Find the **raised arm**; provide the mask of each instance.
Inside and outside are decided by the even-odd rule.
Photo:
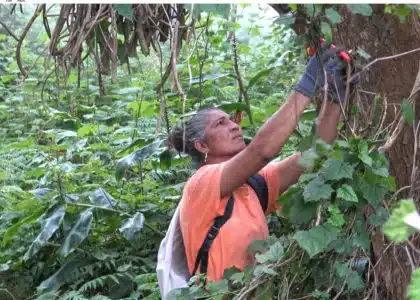
[[[261,128],[248,146],[242,151],[226,162],[223,169],[221,179],[221,197],[229,195],[237,188],[245,182],[251,175],[256,173],[278,154],[290,135],[296,127],[299,119],[304,110],[309,103],[309,99],[313,96],[324,81],[324,77],[323,66],[328,66],[332,60],[336,64],[330,71],[335,72],[338,70],[337,65],[341,63],[335,60],[336,52],[342,49],[327,50],[324,47],[322,55],[312,57],[307,65],[306,69],[294,91],[288,98],[286,102]]]

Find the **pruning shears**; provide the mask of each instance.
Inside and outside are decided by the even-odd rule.
[[[338,53],[338,56],[343,60],[347,62],[351,61],[351,59],[350,54],[343,50]],[[314,56],[317,50],[315,47],[306,47],[306,51],[308,56]],[[329,48],[333,49],[337,47],[333,44],[331,44]],[[320,42],[323,43],[326,41],[324,38],[320,38]]]

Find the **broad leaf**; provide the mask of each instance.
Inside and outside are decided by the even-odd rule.
[[[373,12],[372,7],[368,4],[347,4],[348,9],[354,14],[360,14],[364,16],[371,16]]]
[[[401,106],[402,108],[402,115],[405,121],[410,125],[412,125],[414,121],[414,112],[413,107],[408,101],[404,99],[402,102]]]
[[[380,226],[384,225],[389,218],[389,215],[388,210],[382,207],[378,207],[380,208],[377,208],[375,213],[370,215],[369,218],[370,223],[376,227],[380,227]]]
[[[280,242],[276,242],[275,244],[271,245],[268,251],[264,253],[260,254],[256,254],[256,261],[262,264],[269,262],[272,263],[276,263],[282,259],[284,255],[284,249]]]
[[[361,160],[367,165],[371,167],[373,163],[373,159],[369,156],[369,152],[368,145],[366,141],[361,141],[359,145],[359,151],[358,158]]]
[[[325,162],[325,166],[322,170],[323,175],[324,174],[326,180],[339,180],[345,178],[352,179],[354,170],[354,168],[343,160],[344,159],[338,158],[330,158]]]
[[[414,203],[412,199],[406,200],[400,200],[398,204],[399,204],[397,208],[393,210],[389,219],[383,227],[384,232],[387,237],[394,242],[399,243],[406,241],[412,233],[413,234],[416,230],[412,226],[408,225],[405,221],[407,217],[416,212],[416,208]]]
[[[96,134],[97,133],[99,129],[99,125],[91,124],[87,124],[89,125],[85,125],[77,130],[77,135],[80,137],[84,137]]]
[[[253,272],[254,276],[258,276],[264,274],[272,275],[274,276],[278,274],[275,270],[264,264],[260,265],[257,265]]]
[[[132,4],[113,4],[112,6],[115,11],[121,16],[125,17],[131,20],[132,20],[133,16],[133,11]]]
[[[131,241],[136,239],[138,234],[141,230],[143,228],[144,222],[144,216],[142,213],[138,212],[133,216],[134,217],[127,219],[119,229],[121,233],[127,240]]]
[[[44,212],[44,208],[42,207],[37,210],[31,215],[19,221],[15,224],[6,230],[6,231],[3,235],[3,244],[7,244],[15,235],[24,224],[30,224],[36,221]]]
[[[344,184],[338,189],[337,193],[337,197],[350,202],[358,202],[358,198],[356,194],[351,186],[346,184]]]
[[[345,221],[344,216],[337,205],[330,205],[328,208],[329,216],[327,222],[329,224],[330,224],[335,227],[340,228],[345,224]]]
[[[362,194],[363,198],[367,200],[372,206],[377,207],[378,207],[385,196],[387,191],[387,189],[375,183],[371,183],[367,181],[363,180],[360,184],[359,188]]]
[[[77,275],[77,270],[83,267],[92,263],[92,259],[84,257],[83,255],[77,254],[69,258],[55,273],[45,280],[38,286],[41,291],[46,291],[57,290],[63,285],[74,280],[75,272]]]
[[[92,223],[93,217],[93,213],[92,215],[93,208],[89,208],[81,213],[78,219],[66,237],[61,249],[60,250],[60,254],[65,257],[73,251],[77,247],[81,244],[88,235],[90,231]]]
[[[355,271],[354,271],[346,264],[345,264],[337,262],[335,264],[336,275],[337,274],[341,281],[345,281],[350,291],[356,291],[360,290],[364,288],[364,284],[362,279],[359,274]]]
[[[305,202],[320,201],[318,200],[324,199],[328,199],[330,198],[333,191],[333,190],[329,184],[324,183],[324,181],[318,177],[310,182],[305,188],[303,194]]]
[[[297,193],[290,196],[290,200],[284,203],[282,213],[287,217],[288,217],[293,224],[299,225],[307,223],[316,215],[317,209],[317,203],[309,202],[310,203],[305,203],[302,193]]]
[[[159,139],[152,143],[145,146],[137,150],[131,154],[119,160],[117,164],[116,171],[116,176],[117,180],[119,180],[123,177],[124,173],[127,168],[132,167],[138,164],[152,155],[159,147],[162,144],[163,140]]]
[[[107,208],[110,208],[114,206],[116,202],[114,198],[106,192],[103,188],[100,188],[96,190],[89,195],[89,198],[95,205]]]
[[[329,244],[333,241],[337,239],[338,233],[337,229],[331,226],[327,225],[320,225],[322,226],[317,226],[307,231],[299,231],[294,235],[294,239],[298,242],[299,246],[304,249],[308,253],[311,258],[317,254],[328,248]]]
[[[340,15],[335,9],[331,8],[330,8],[326,10],[326,15],[330,21],[334,24],[340,23],[342,19]]]
[[[40,249],[44,246],[56,231],[57,231],[61,224],[65,214],[66,209],[66,205],[62,205],[55,209],[51,216],[46,219],[43,227],[40,233],[32,243],[30,247],[27,251],[24,256],[24,260],[26,261],[31,258],[38,253]]]
[[[417,268],[411,275],[411,281],[409,286],[408,287],[407,294],[410,300],[416,300],[420,299],[420,268]]]
[[[255,85],[263,78],[269,75],[275,68],[273,67],[261,71],[256,74],[250,81],[247,87],[247,89],[249,89]]]

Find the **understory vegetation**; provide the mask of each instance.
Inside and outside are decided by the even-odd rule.
[[[161,299],[155,271],[158,248],[181,196],[184,183],[194,172],[195,167],[187,156],[167,148],[166,138],[171,127],[202,107],[216,106],[233,115],[242,116],[241,125],[248,143],[263,123],[280,107],[299,79],[307,58],[305,45],[321,35],[332,41],[334,25],[342,21],[341,8],[321,4],[285,5],[283,15],[268,5],[183,5],[186,13],[184,23],[158,30],[169,39],[149,41],[149,49],[140,41],[129,47],[132,37],[127,32],[140,12],[130,4],[94,6],[98,14],[96,27],[87,33],[71,64],[62,58],[60,53],[72,54],[75,48],[66,48],[66,39],[72,39],[81,27],[55,32],[63,6],[0,5],[0,299],[73,300],[138,299]],[[278,199],[283,211],[267,217],[271,237],[265,241],[256,241],[250,246],[257,263],[242,270],[228,269],[222,281],[205,285],[193,276],[191,288],[174,292],[173,299],[221,299],[225,295],[235,299],[246,299],[251,295],[261,299],[377,299],[379,286],[372,256],[372,233],[383,232],[389,240],[406,248],[413,271],[407,293],[409,299],[420,299],[420,262],[409,255],[420,250],[408,240],[419,230],[414,196],[401,199],[402,188],[415,192],[416,169],[411,175],[414,183],[407,188],[399,186],[391,172],[389,157],[384,149],[402,125],[418,141],[419,124],[412,104],[419,89],[415,83],[409,98],[402,102],[391,123],[388,118],[386,98],[378,92],[370,102],[364,102],[358,91],[349,94],[352,99],[343,110],[346,116],[340,124],[340,137],[330,146],[314,136],[312,129],[322,109],[323,94],[305,112],[298,126],[277,158],[282,159],[297,151],[302,151],[302,163],[308,171]],[[387,5],[387,13],[397,15],[403,23],[411,12],[419,15],[415,5]],[[353,52],[358,72],[376,59],[360,47]],[[370,16],[373,10],[369,4],[342,5],[354,15]],[[296,33],[297,18],[304,13],[313,26],[302,35]],[[159,11],[158,5],[151,5],[143,14]],[[80,9],[71,13],[82,15],[87,12]],[[102,18],[100,13],[110,13],[111,18]],[[180,30],[178,43],[175,28]]]

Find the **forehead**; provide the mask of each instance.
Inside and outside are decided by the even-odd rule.
[[[214,122],[220,118],[225,117],[229,119],[230,117],[227,113],[221,110],[217,109],[216,109],[208,112],[207,117],[207,124],[210,124]]]

